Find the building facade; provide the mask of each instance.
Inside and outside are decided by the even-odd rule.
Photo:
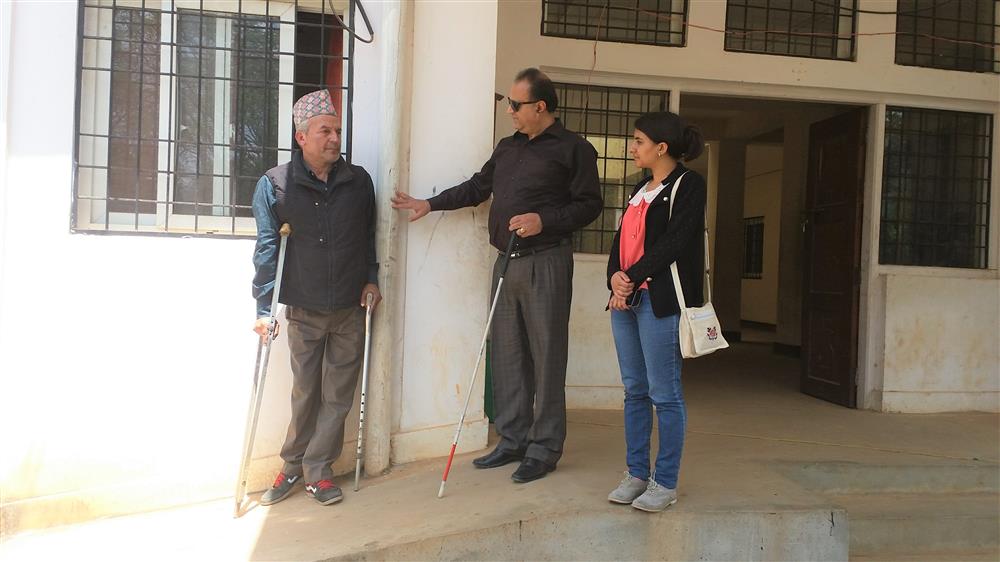
[[[621,390],[604,304],[606,251],[626,192],[639,177],[626,153],[632,120],[643,111],[669,108],[701,126],[709,149],[693,166],[709,179],[714,302],[729,335],[802,357],[802,391],[850,407],[905,412],[1000,410],[1000,281],[997,216],[1000,15],[995,0],[961,0],[930,10],[912,1],[833,0],[756,3],[748,0],[397,2],[363,3],[376,37],[369,45],[344,32],[334,13],[367,39],[357,3],[261,0],[70,0],[0,3],[0,369],[4,455],[0,455],[5,530],[24,529],[224,497],[233,489],[253,364],[252,223],[246,204],[257,175],[291,154],[291,102],[303,92],[325,86],[337,93],[346,125],[345,156],[370,170],[378,189],[380,281],[386,300],[377,315],[365,463],[370,474],[401,462],[446,455],[486,319],[492,251],[486,241],[486,206],[441,214],[410,225],[387,206],[394,188],[425,198],[465,179],[486,161],[496,140],[510,133],[509,120],[496,100],[518,69],[538,65],[559,84],[562,120],[593,142],[599,153],[606,212],[577,237],[568,393],[570,408],[620,408]],[[279,344],[273,353],[252,471],[252,490],[270,484],[287,420],[290,377],[286,348]],[[485,447],[489,423],[477,397],[466,421],[463,450]],[[350,426],[340,470],[350,470],[356,428]]]

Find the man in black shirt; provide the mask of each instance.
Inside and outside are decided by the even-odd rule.
[[[517,460],[523,461],[511,477],[516,483],[539,479],[554,469],[562,453],[566,433],[565,382],[568,347],[568,327],[572,290],[573,259],[571,234],[599,217],[603,206],[596,163],[597,152],[584,138],[564,128],[553,114],[559,104],[552,80],[535,68],[520,71],[510,89],[508,113],[517,132],[499,142],[488,162],[472,178],[425,201],[397,192],[392,203],[396,209],[410,209],[412,222],[431,212],[476,206],[493,196],[489,217],[490,243],[502,252],[514,232],[519,238],[511,259],[495,314],[492,335],[492,375],[496,410],[495,425],[501,439],[495,451],[472,461],[479,468],[495,468]],[[494,266],[493,291],[497,286],[498,268]]]

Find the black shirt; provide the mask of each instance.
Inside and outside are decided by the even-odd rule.
[[[591,144],[580,136],[566,129],[557,121],[533,139],[519,132],[501,140],[488,161],[472,178],[429,199],[432,210],[449,210],[478,205],[494,195],[488,219],[491,245],[501,250],[506,248],[511,235],[508,228],[511,217],[526,213],[539,213],[542,223],[542,233],[520,241],[518,247],[527,248],[554,244],[595,220],[600,215],[603,205],[596,162],[597,153]]]

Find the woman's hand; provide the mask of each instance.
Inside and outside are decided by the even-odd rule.
[[[608,303],[609,307],[613,310],[624,311],[629,309],[627,302],[626,297],[621,297],[616,295],[612,295]]]
[[[623,271],[618,271],[611,276],[611,287],[614,295],[625,299],[634,291],[635,285]]]

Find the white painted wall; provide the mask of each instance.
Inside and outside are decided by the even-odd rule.
[[[783,149],[781,145],[752,144],[747,146],[744,192],[743,218],[763,217],[764,226],[763,268],[760,279],[741,279],[741,320],[777,325],[780,219],[782,180],[782,159]]]
[[[77,31],[77,2],[5,2],[3,10],[12,12],[9,79],[6,170],[2,179],[3,208],[0,292],[0,427],[4,427],[0,469],[5,529],[50,525],[103,515],[151,509],[231,495],[236,478],[257,340],[251,330],[255,309],[250,292],[253,240],[70,234]],[[267,487],[280,463],[277,456],[289,416],[290,375],[286,339],[280,336],[272,354],[251,474],[251,490]],[[379,85],[378,43],[357,48],[354,161],[372,171],[377,168],[379,109],[376,102]],[[336,467],[343,472],[354,466],[351,445]],[[376,3],[368,11],[378,30],[380,11]],[[348,421],[347,441],[354,442],[356,420]],[[45,68],[45,87],[37,81],[38,68]]]
[[[885,302],[884,375],[882,393],[883,410],[895,412],[936,412],[964,410],[1000,411],[1000,319],[1000,291],[996,280],[950,278],[887,274],[885,278]]]
[[[621,409],[624,397],[615,347],[610,328],[610,314],[604,310],[610,296],[606,285],[607,255],[579,254],[575,255],[573,287],[573,298],[570,322],[570,350],[567,368],[567,408]]]
[[[394,385],[400,407],[394,422],[392,461],[401,462],[446,454],[466,396],[472,367],[478,353],[489,306],[491,267],[497,252],[489,247],[487,229],[488,203],[476,208],[432,214],[407,228],[404,331],[403,378]],[[410,166],[410,194],[423,199],[465,180],[481,168],[492,154],[497,8],[496,1],[468,2],[425,1],[415,3]],[[476,450],[486,446],[488,424],[483,411],[483,369],[480,365],[461,443],[461,450]]]

